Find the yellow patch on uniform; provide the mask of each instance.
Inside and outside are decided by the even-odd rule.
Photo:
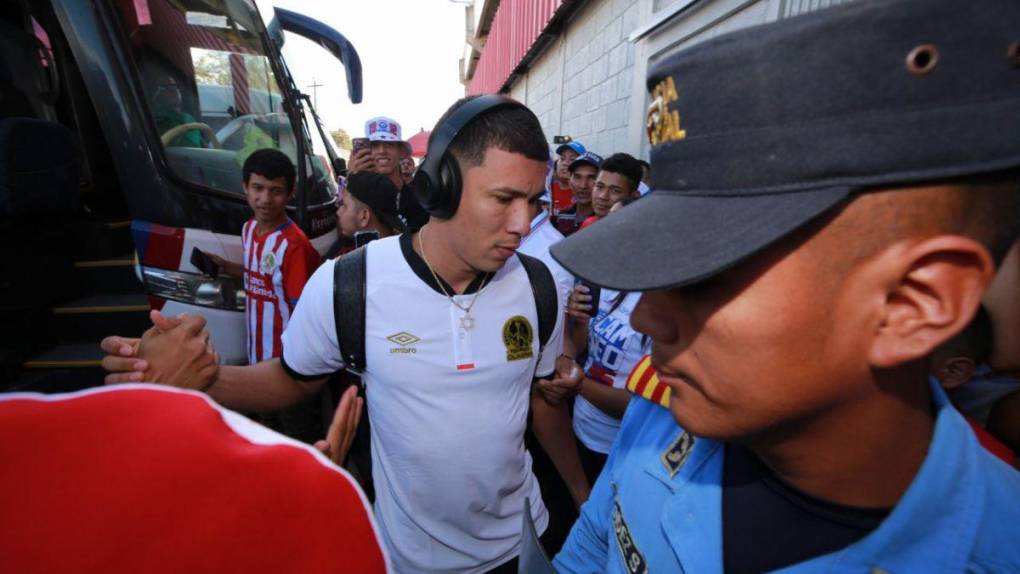
[[[651,356],[645,356],[634,368],[627,380],[626,386],[627,390],[636,395],[668,408],[670,396],[670,388],[660,381],[655,370],[651,364]]]
[[[534,338],[534,331],[530,323],[526,317],[518,315],[507,320],[502,329],[502,337],[507,353],[507,361],[514,361],[532,358],[533,354],[532,345]]]
[[[687,137],[686,131],[681,128],[679,111],[670,110],[670,104],[678,100],[678,95],[673,78],[670,76],[658,84],[651,93],[652,101],[648,109],[646,120],[647,137],[651,145],[681,140]]]

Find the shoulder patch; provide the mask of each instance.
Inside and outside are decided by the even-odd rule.
[[[628,378],[626,385],[627,390],[636,395],[664,407],[669,408],[670,388],[660,381],[655,370],[652,366],[650,355],[646,355],[635,367]]]

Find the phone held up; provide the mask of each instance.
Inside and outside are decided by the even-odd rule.
[[[594,316],[598,313],[599,304],[601,293],[601,287],[599,286],[584,280],[580,280],[576,283],[579,285],[583,285],[588,288],[591,299],[591,315]]]
[[[360,150],[365,149],[371,149],[371,142],[368,138],[362,137],[352,139],[352,155],[357,154]]]
[[[217,278],[219,273],[219,266],[215,263],[213,259],[196,247],[191,251],[190,261],[196,268],[204,274],[213,278]]]

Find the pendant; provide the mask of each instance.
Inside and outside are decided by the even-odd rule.
[[[475,321],[471,315],[467,314],[459,318],[460,324],[460,328],[466,331],[473,329]]]

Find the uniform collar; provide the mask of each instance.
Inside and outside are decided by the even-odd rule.
[[[408,232],[400,235],[399,241],[403,257],[417,277],[436,292],[445,295],[443,290],[452,295],[455,291],[446,281],[436,274],[435,278],[423,259],[414,251],[412,241],[413,234]],[[490,273],[478,273],[462,294],[467,295],[477,292],[481,287],[484,280],[487,284],[492,279],[486,280]],[[442,283],[442,289],[436,281],[436,276]]]
[[[258,222],[253,219],[254,223],[253,227],[252,227],[254,235],[261,238],[267,237],[269,235],[281,231],[291,225],[294,222],[288,217],[284,222],[272,229],[265,232],[258,232]]]
[[[931,571],[932,565],[939,564],[939,571],[958,572],[965,570],[967,561],[975,545],[984,505],[986,485],[984,481],[981,448],[967,424],[937,383],[930,383],[936,418],[933,437],[921,468],[902,498],[878,528],[866,537],[842,550],[785,568],[779,572],[912,572]],[[696,437],[694,445],[682,469],[674,474],[658,459],[644,469],[674,492],[664,507],[662,527],[680,563],[711,567],[705,572],[722,572],[721,506],[724,451],[722,443]]]
[[[892,512],[874,532],[837,554],[834,571],[871,571],[904,572],[929,571],[937,564],[940,571],[962,572],[975,545],[987,487],[981,472],[985,469],[980,459],[984,454],[972,431],[935,380],[929,382],[937,416],[932,440],[920,470]],[[824,556],[812,561],[824,561]]]

